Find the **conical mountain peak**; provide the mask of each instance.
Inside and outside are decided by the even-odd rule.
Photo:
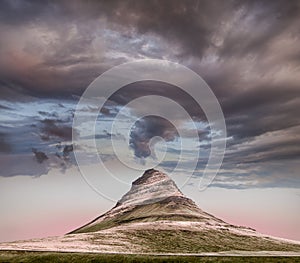
[[[174,182],[171,178],[164,173],[154,169],[150,169],[145,171],[143,175],[133,182],[130,191],[127,193],[119,200],[118,205],[126,206],[147,204],[157,202],[171,196],[183,196],[183,195]]]
[[[154,183],[158,181],[161,181],[169,178],[167,175],[157,170],[153,169],[148,169],[150,170],[146,170],[143,175],[133,182],[132,185],[142,185]]]
[[[175,183],[169,176],[162,172],[154,169],[149,169],[144,172],[144,174],[133,182],[131,188],[117,203],[115,207],[86,225],[72,232],[73,233],[97,231],[101,229],[118,225],[130,222],[147,221],[156,221],[164,218],[169,220],[180,219],[198,220],[200,218],[209,218],[210,216],[204,212],[190,199],[184,196]]]

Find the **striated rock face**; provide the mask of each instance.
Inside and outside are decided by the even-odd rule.
[[[153,222],[162,220],[185,221],[207,221],[222,222],[222,221],[203,211],[190,199],[184,196],[172,179],[165,174],[155,169],[149,169],[139,178],[133,182],[130,190],[121,198],[113,209],[95,219],[86,225],[70,233],[78,233],[93,232],[133,222]]]
[[[121,206],[139,205],[152,203],[157,202],[171,196],[184,196],[181,192],[177,187],[173,180],[172,180],[165,174],[157,170],[153,169],[149,169],[139,178],[133,182],[130,191],[123,196],[119,201],[117,206],[123,205]]]
[[[150,184],[164,180],[168,180],[169,178],[167,175],[157,170],[153,169],[148,169],[150,170],[146,170],[143,175],[133,182],[132,185],[136,186],[137,185],[145,185]]]

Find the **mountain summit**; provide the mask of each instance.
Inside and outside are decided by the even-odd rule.
[[[171,196],[177,196],[183,197],[183,195],[176,185],[173,180],[171,180],[166,174],[154,169],[150,169],[145,171],[143,175],[133,182],[130,191],[121,198],[117,205],[127,206],[132,205],[139,205],[157,202]]]
[[[194,221],[199,222],[204,220],[208,221],[223,222],[223,221],[214,217],[203,211],[190,199],[184,196],[170,177],[159,171],[154,169],[150,169],[145,171],[143,175],[133,182],[131,188],[117,203],[115,207],[106,213],[98,217],[89,223],[70,233],[76,233],[93,232],[119,225],[137,222],[155,222],[163,220],[176,221]]]
[[[124,253],[195,253],[200,254],[207,253],[219,255],[255,255],[255,252],[259,255],[300,255],[300,242],[277,238],[259,233],[250,228],[232,225],[207,213],[199,208],[192,200],[184,196],[172,179],[165,174],[155,169],[149,169],[139,178],[133,182],[131,188],[117,203],[112,209],[83,226],[64,236],[0,244],[0,249],[19,249],[53,251],[62,251]]]

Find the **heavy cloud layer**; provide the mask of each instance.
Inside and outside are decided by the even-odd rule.
[[[0,96],[3,101],[29,102],[35,97],[63,99],[81,94],[92,80],[107,69],[124,62],[144,58],[154,58],[167,59],[184,64],[200,74],[209,85],[219,100],[225,115],[229,138],[225,166],[230,164],[230,169],[236,165],[253,163],[268,166],[268,162],[284,162],[299,159],[299,117],[298,113],[300,105],[300,1],[191,1],[48,1],[42,3],[38,1],[7,1],[0,2],[0,86],[1,92]],[[181,103],[196,120],[205,122],[205,117],[192,100],[174,88],[162,83],[139,83],[120,91],[112,99],[122,105],[139,96],[150,94],[156,94],[169,97]],[[46,115],[40,123],[42,131],[49,136],[57,136],[65,140],[70,140],[70,131],[63,129],[64,135],[59,132],[59,112],[56,121],[48,121]],[[132,132],[131,145],[137,155],[144,156],[148,146],[149,136],[144,137],[138,136]],[[163,135],[171,128],[152,118],[144,127],[144,133],[150,134],[148,127],[157,127],[157,133]],[[0,134],[1,152],[11,152],[15,146],[8,140],[9,134],[4,131]]]

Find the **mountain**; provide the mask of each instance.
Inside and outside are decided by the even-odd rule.
[[[171,221],[181,221],[210,222],[208,221],[224,222],[204,212],[190,199],[184,196],[173,181],[165,174],[154,169],[150,169],[145,172],[142,177],[133,182],[130,191],[122,197],[113,209],[95,219],[91,222],[71,232],[71,234],[78,233],[94,232],[116,226],[120,226],[124,224],[142,222],[155,222],[168,220]]]
[[[300,242],[287,240],[273,237],[258,233],[253,229],[229,224],[202,210],[190,199],[184,196],[173,181],[165,174],[157,170],[151,169],[146,171],[142,176],[133,182],[130,191],[123,196],[112,209],[83,226],[61,237],[54,237],[0,244],[0,249],[18,249],[68,251],[134,253],[191,253],[252,254],[295,254],[300,255]]]

